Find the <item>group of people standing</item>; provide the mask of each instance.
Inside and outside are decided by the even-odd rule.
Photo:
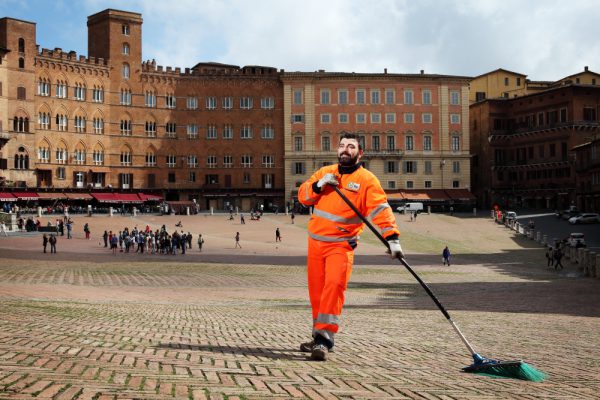
[[[552,246],[548,246],[546,253],[547,263],[547,267],[552,267],[553,265],[555,270],[563,269],[564,267],[561,262],[564,255],[563,246],[561,242],[558,242],[554,248]]]
[[[185,254],[187,248],[192,249],[193,235],[189,232],[179,231],[175,230],[171,233],[168,232],[165,225],[154,231],[147,225],[144,230],[135,227],[131,232],[127,226],[116,234],[111,231],[105,231],[103,235],[104,247],[110,247],[113,253],[122,252],[128,253],[133,252],[142,254],[143,252],[154,254]],[[200,233],[197,239],[198,250],[201,251],[204,243],[204,239]]]

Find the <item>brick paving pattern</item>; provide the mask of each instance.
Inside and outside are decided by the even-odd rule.
[[[307,298],[305,270],[298,260],[305,247],[291,241],[294,237],[306,240],[301,217],[295,227],[284,226],[284,243],[275,255],[273,226],[283,224],[283,219],[252,226],[254,249],[232,257],[233,239],[204,223],[213,247],[206,255],[170,256],[113,255],[81,239],[63,245],[55,259],[39,252],[39,237],[13,237],[0,240],[0,399],[11,399],[419,399],[597,399],[600,388],[600,280],[576,277],[571,269],[559,274],[544,267],[543,250],[509,238],[511,233],[486,220],[459,220],[458,224],[477,224],[490,233],[490,240],[475,246],[486,251],[466,251],[451,268],[441,266],[441,257],[424,253],[407,256],[444,304],[470,341],[486,357],[524,360],[549,374],[544,383],[489,378],[460,372],[460,368],[471,363],[470,356],[443,316],[405,270],[379,254],[377,245],[361,244],[364,259],[381,261],[356,266],[349,287],[340,333],[336,338],[336,350],[326,363],[312,362],[296,348],[309,337],[311,316]],[[434,229],[439,240],[450,240],[457,221],[422,216],[419,226],[405,226],[408,243]],[[221,253],[224,263],[206,263],[203,257],[216,260]],[[469,237],[454,247],[469,249]],[[502,243],[498,251],[490,251],[492,243]]]

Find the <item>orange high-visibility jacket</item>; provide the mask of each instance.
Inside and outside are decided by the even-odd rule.
[[[313,185],[327,173],[334,173],[338,179],[340,191],[354,204],[361,214],[371,220],[381,231],[382,236],[386,238],[392,235],[400,235],[393,212],[387,201],[387,197],[377,177],[365,168],[360,167],[350,174],[339,174],[338,164],[326,166],[318,170],[305,182],[299,187],[298,199],[304,206],[314,206],[314,210],[308,226],[309,236],[317,240],[329,242],[356,241],[364,228],[362,221],[334,190],[331,186],[325,184],[320,193],[315,192]]]

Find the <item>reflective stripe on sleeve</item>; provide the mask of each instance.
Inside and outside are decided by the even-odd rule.
[[[315,234],[308,231],[308,235],[312,238],[319,241],[328,242],[341,242],[354,240],[358,240],[358,236],[342,237],[324,236]]]
[[[379,205],[369,214],[368,218],[371,219],[373,218],[385,209],[387,208],[391,208],[389,204],[387,202]]]
[[[320,217],[334,222],[350,224],[357,224],[361,223],[361,221],[359,217],[346,218],[330,213],[315,208],[313,212],[313,214]]]

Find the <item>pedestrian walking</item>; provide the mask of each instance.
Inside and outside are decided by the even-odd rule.
[[[295,218],[295,214],[292,210],[292,212],[290,216],[291,220],[291,224],[294,224]]]
[[[84,228],[85,238],[88,240],[90,240],[90,231],[89,224],[87,223],[84,224]]]
[[[57,252],[56,250],[57,238],[55,234],[53,233],[51,233],[49,238],[48,241],[49,241],[51,253],[55,253]]]
[[[443,261],[443,265],[447,265],[450,266],[450,258],[451,254],[449,249],[448,246],[445,246],[442,253]]]
[[[277,227],[275,232],[276,242],[281,242],[281,234],[279,228]]]
[[[109,235],[107,231],[105,230],[103,235],[104,245],[105,248],[108,247],[108,239]]]
[[[48,238],[47,234],[45,232],[43,235],[43,252],[45,253],[47,252]]]
[[[110,242],[112,253],[115,254],[117,253],[117,249],[119,241],[119,237],[115,234],[116,235],[113,235]]]
[[[67,239],[71,239],[72,237],[72,224],[73,223],[69,222],[66,224],[67,232]]]
[[[0,233],[4,234],[5,237],[8,237],[6,224],[3,221],[0,226]]]
[[[204,243],[204,239],[203,239],[201,234],[199,234],[198,241],[197,240],[199,251],[202,252],[202,248]]]
[[[545,256],[546,256],[547,262],[547,267],[552,267],[553,265],[553,248],[552,246],[548,246],[547,249]]]
[[[563,269],[564,267],[561,262],[563,255],[562,251],[560,247],[558,245],[554,251],[554,258],[555,262],[554,266],[555,270]]]
[[[245,221],[244,216],[241,212],[240,215],[240,220],[241,224],[245,224]]]
[[[418,214],[418,213],[415,209],[414,214],[414,221],[416,222]]]
[[[337,148],[338,164],[325,166],[319,169],[299,187],[298,199],[305,206],[314,206],[314,211],[308,226],[308,249],[307,266],[309,295],[312,309],[311,327],[312,341],[301,344],[300,351],[311,353],[310,359],[324,361],[334,346],[334,337],[338,330],[348,281],[351,275],[355,249],[358,243],[359,235],[364,228],[364,224],[350,207],[346,205],[331,186],[338,186],[361,213],[370,217],[373,223],[379,227],[389,246],[389,252],[392,258],[402,258],[403,254],[399,239],[400,234],[392,210],[387,201],[386,194],[376,176],[361,166],[361,159],[364,153],[357,134],[343,133]]]
[[[239,242],[240,238],[240,236],[239,232],[236,232],[235,239],[235,248],[238,248],[236,247],[242,248],[242,247]]]
[[[189,249],[192,249],[192,242],[193,238],[191,233],[188,230],[187,236],[187,240]]]

